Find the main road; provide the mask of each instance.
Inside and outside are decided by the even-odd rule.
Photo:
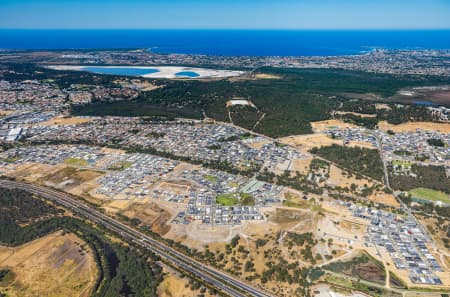
[[[0,186],[10,188],[21,189],[57,203],[106,228],[118,234],[126,240],[130,241],[154,253],[174,266],[192,274],[206,282],[211,286],[231,296],[242,297],[254,296],[259,297],[267,297],[273,296],[244,282],[229,275],[195,260],[188,256],[161,242],[93,208],[68,194],[44,187],[30,184],[6,180],[0,180]]]

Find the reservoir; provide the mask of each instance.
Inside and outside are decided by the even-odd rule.
[[[429,101],[421,100],[416,100],[412,102],[417,105],[430,106],[434,106],[438,105],[434,103]]]
[[[186,77],[193,78],[201,76],[197,73],[192,71],[180,71],[182,72],[177,72],[175,75],[178,77]]]
[[[88,67],[84,67],[80,70],[101,74],[117,75],[132,76],[140,76],[154,73],[158,73],[160,71],[157,69],[147,68],[143,68],[121,67],[104,67],[86,66]]]

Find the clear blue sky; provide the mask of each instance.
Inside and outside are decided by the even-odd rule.
[[[0,0],[0,28],[127,28],[189,29],[195,28],[204,29],[249,29],[253,28],[270,29],[435,29],[450,28],[450,0],[270,0],[119,0]]]

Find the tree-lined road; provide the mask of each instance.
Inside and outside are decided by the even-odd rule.
[[[195,260],[190,257],[155,239],[93,208],[68,194],[44,187],[30,184],[22,183],[6,180],[0,180],[0,186],[24,190],[41,197],[55,202],[108,229],[118,234],[126,240],[130,241],[154,253],[174,266],[192,274],[206,282],[213,287],[231,296],[242,297],[254,296],[259,297],[268,297],[272,295],[262,291],[238,279]]]

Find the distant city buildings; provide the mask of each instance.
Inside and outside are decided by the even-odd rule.
[[[225,67],[234,67],[255,68],[267,66],[273,67],[296,68],[323,68],[342,69],[395,74],[418,74],[450,76],[450,50],[390,50],[376,49],[371,51],[357,55],[337,56],[297,56],[285,57],[269,56],[263,57],[241,56],[214,56],[187,54],[160,54],[147,51],[97,51],[84,54],[74,53],[57,53],[52,57],[51,64],[84,64],[147,65],[215,65]]]

